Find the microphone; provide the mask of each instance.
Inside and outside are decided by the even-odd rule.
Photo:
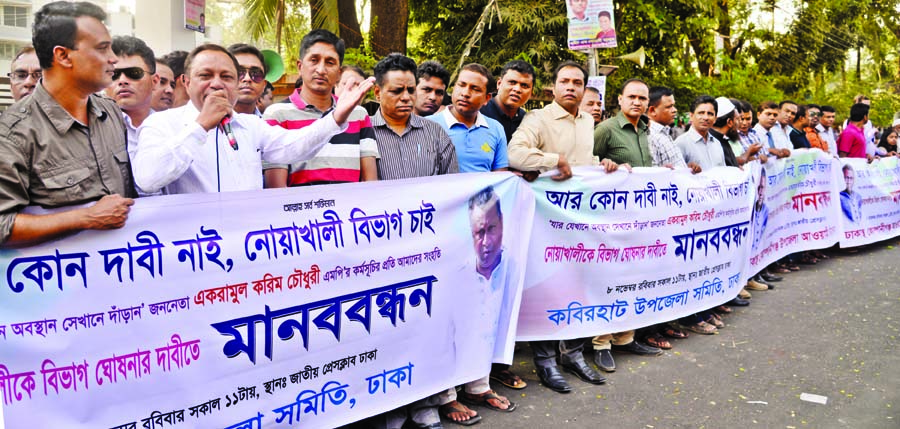
[[[230,127],[231,118],[230,116],[226,116],[221,120],[220,124],[228,140],[230,145],[233,150],[238,150],[238,144],[234,133],[231,126]]]

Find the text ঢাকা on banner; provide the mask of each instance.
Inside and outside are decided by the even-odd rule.
[[[750,206],[753,195],[752,172],[731,168],[718,168],[698,175],[659,168],[635,168],[632,173],[620,172],[605,174],[594,168],[575,168],[575,177],[565,182],[542,180],[535,184],[536,210],[518,327],[518,340],[570,339],[624,331],[675,319],[731,300],[743,284],[741,275],[750,225]]]
[[[864,159],[842,159],[836,164],[839,195],[839,204],[834,204],[840,211],[839,218],[843,225],[843,234],[839,237],[841,247],[850,247],[864,245],[894,237],[900,233],[900,163],[896,157],[879,158],[868,165]]]
[[[223,428],[336,427],[389,410],[488,373],[492,361],[510,361],[528,234],[515,234],[531,225],[534,204],[530,189],[516,176],[496,173],[258,192],[164,196],[137,200],[123,230],[82,232],[69,238],[25,249],[1,251],[0,262],[6,281],[0,292],[0,389],[6,427],[125,428]]]
[[[795,150],[790,158],[784,159],[773,158],[754,174],[754,197],[751,220],[750,258],[747,275],[753,275],[787,255],[807,250],[826,248],[836,244],[841,230],[839,219],[839,202],[835,186],[839,181],[839,162],[829,154],[818,150]]]
[[[568,40],[568,50],[585,50],[601,48],[615,48],[617,44],[617,37],[615,27],[614,5],[612,0],[567,0]]]

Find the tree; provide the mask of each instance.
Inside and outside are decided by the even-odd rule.
[[[371,7],[370,39],[373,51],[380,56],[385,56],[394,52],[405,54],[407,49],[407,39],[409,15],[409,5],[408,0],[372,0]]]

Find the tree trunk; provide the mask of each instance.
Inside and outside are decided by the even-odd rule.
[[[707,59],[708,57],[707,53],[703,45],[703,41],[698,37],[694,37],[690,42],[696,57],[699,72],[701,76],[706,77],[711,75],[712,66],[711,62]]]
[[[373,27],[370,32],[372,43],[372,48],[379,57],[395,52],[406,54],[406,43],[409,14],[408,0],[371,0],[371,12]]]
[[[355,0],[338,0],[338,6],[340,26],[340,36],[344,41],[347,48],[358,48],[362,45],[363,41],[357,16]]]

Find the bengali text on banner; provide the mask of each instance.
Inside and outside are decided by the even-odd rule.
[[[660,168],[637,168],[631,173],[621,171],[609,174],[587,167],[575,169],[573,179],[558,183],[543,177],[533,185],[536,207],[518,328],[518,340],[570,339],[633,329],[675,319],[725,302],[733,298],[743,285],[742,273],[750,230],[750,209],[755,191],[752,172],[731,168],[717,168],[697,175]]]
[[[535,200],[526,182],[510,174],[495,173],[242,193],[167,196],[137,200],[125,227],[114,231],[88,231],[38,246],[0,252],[5,281],[0,289],[0,395],[7,428],[126,428],[211,427],[226,428],[335,427],[389,410],[488,373],[492,361],[510,361],[529,236]]]
[[[843,224],[843,233],[840,237],[841,247],[850,247],[863,245],[890,238],[900,234],[900,163],[896,157],[879,158],[868,165],[864,159],[841,159],[840,166],[836,181],[841,215],[837,216]]]

